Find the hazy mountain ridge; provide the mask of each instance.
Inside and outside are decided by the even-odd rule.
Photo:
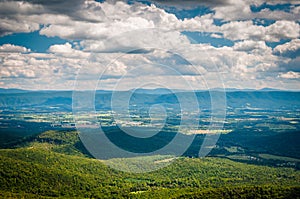
[[[226,105],[229,107],[250,107],[271,109],[288,107],[291,108],[300,108],[300,92],[282,91],[232,91],[224,93],[220,91],[210,91],[212,92],[216,92],[226,96]],[[69,110],[71,109],[73,91],[30,91],[18,93],[8,91],[4,93],[0,93],[0,107],[8,107],[12,106],[16,107],[27,106],[49,106],[60,105]],[[140,91],[132,93],[132,91],[117,91],[118,95],[122,96],[122,92],[125,95],[131,94],[130,102],[134,104],[150,104],[166,103],[173,104],[178,103],[177,99],[183,99],[190,103],[196,101],[190,97],[195,95],[201,108],[210,108],[211,95],[209,91],[198,91],[194,93],[183,91],[176,93],[161,93],[157,94],[157,92],[140,92]],[[109,108],[111,103],[112,98],[115,94],[111,91],[97,91],[95,95],[95,105],[99,108]],[[120,98],[118,100],[123,103]]]

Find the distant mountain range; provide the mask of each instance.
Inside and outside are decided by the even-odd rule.
[[[20,89],[10,89],[0,88],[0,93],[21,93],[28,92],[28,91]]]
[[[118,92],[118,103],[125,103],[122,100],[122,96],[131,95],[130,103],[142,106],[164,103],[171,104],[177,104],[179,98],[189,103],[195,103],[191,96],[196,96],[199,104],[200,108],[210,108],[211,98],[211,91],[226,96],[226,101],[227,107],[237,108],[238,107],[247,107],[271,109],[282,108],[291,108],[296,109],[300,108],[300,92],[283,91],[267,88],[260,90],[239,90],[231,89],[224,92],[217,89],[209,91],[196,91],[194,92],[182,90],[177,90],[173,91],[166,89],[141,89],[126,91],[111,91],[97,90],[95,96],[96,108],[101,109],[109,109],[111,104],[112,97]],[[73,91],[30,91],[15,89],[0,89],[0,107],[13,107],[17,108],[22,106],[39,107],[59,106],[66,110],[71,110],[72,104],[72,99]],[[89,91],[81,91],[84,92],[91,92]]]
[[[157,88],[150,89],[142,88],[137,88],[139,89],[135,89],[127,90],[136,93],[158,94],[167,94],[181,92],[189,92],[192,90],[177,89]],[[236,88],[210,88],[212,89],[200,90],[194,90],[195,92],[210,91],[224,91],[228,92],[237,91],[296,91],[294,90],[284,90],[273,88],[252,89],[248,88],[242,89]],[[19,93],[38,92],[62,92],[67,91],[72,92],[72,90],[28,90],[13,88],[0,88],[0,93]],[[111,90],[98,90],[95,92],[100,93],[107,93],[114,92]]]

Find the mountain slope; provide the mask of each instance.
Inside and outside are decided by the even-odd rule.
[[[264,166],[249,165],[218,158],[205,158],[201,159],[181,158],[177,160],[172,164],[165,168],[153,172],[141,174],[126,173],[114,170],[106,166],[103,161],[98,160],[86,157],[79,150],[75,153],[63,150],[58,150],[60,147],[69,145],[70,149],[78,138],[76,132],[64,132],[62,133],[50,131],[40,135],[31,141],[28,141],[18,148],[12,149],[4,149],[0,150],[0,191],[3,197],[11,195],[16,197],[26,195],[30,197],[34,195],[53,197],[68,197],[85,198],[89,197],[98,198],[110,198],[114,197],[121,198],[156,198],[169,197],[196,198],[202,196],[209,198],[218,198],[222,192],[224,198],[253,196],[258,197],[273,197],[280,196],[287,198],[294,194],[293,196],[299,197],[299,190],[300,172],[291,168],[275,168]],[[119,164],[122,166],[122,162],[120,158]]]

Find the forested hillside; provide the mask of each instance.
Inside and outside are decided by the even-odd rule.
[[[181,198],[295,198],[300,197],[300,172],[292,168],[277,168],[239,163],[230,160],[218,158],[180,158],[167,167],[153,172],[138,174],[117,171],[106,166],[103,161],[91,158],[84,150],[79,140],[76,132],[72,131],[59,132],[49,131],[35,137],[25,140],[13,149],[0,149],[0,181],[1,197],[8,197],[17,198],[24,197],[31,198],[39,196],[50,197],[109,198]]]

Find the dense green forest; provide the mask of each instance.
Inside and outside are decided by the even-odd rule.
[[[94,159],[86,152],[79,139],[76,131],[49,131],[36,136],[32,136],[24,139],[11,149],[0,149],[0,197],[7,198],[63,197],[68,198],[72,197],[81,198],[193,198],[300,198],[300,171],[293,168],[264,166],[241,163],[222,158],[209,157],[205,158],[189,158],[183,157],[176,160],[167,167],[152,172],[139,174],[118,171],[106,166],[103,161]]]

